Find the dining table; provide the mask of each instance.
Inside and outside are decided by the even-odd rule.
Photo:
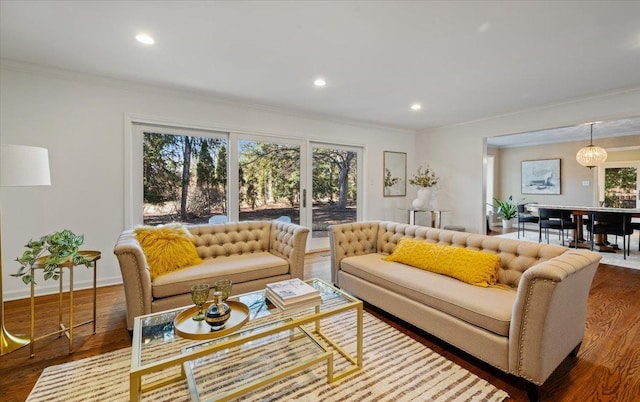
[[[538,209],[553,209],[570,211],[576,224],[577,228],[573,234],[573,240],[569,243],[569,247],[590,248],[591,244],[584,239],[583,222],[583,216],[589,214],[589,212],[604,212],[628,214],[635,218],[640,218],[640,208],[626,208],[602,207],[563,205],[532,204],[526,204],[527,210],[537,214]],[[614,252],[618,249],[617,245],[611,245],[607,244],[606,239],[604,235],[596,234],[594,241],[594,249],[603,252]]]

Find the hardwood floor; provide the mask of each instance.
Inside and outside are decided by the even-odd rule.
[[[637,294],[640,287],[640,271],[601,264],[593,283],[588,304],[587,328],[583,343],[577,357],[568,357],[551,376],[541,389],[542,401],[637,401],[640,394],[640,299]],[[7,402],[24,401],[45,367],[84,358],[130,346],[130,339],[125,324],[125,305],[122,285],[99,288],[97,334],[91,335],[91,324],[76,330],[73,354],[67,355],[67,338],[46,338],[35,343],[35,358],[29,358],[29,348],[25,347],[0,358],[0,400]],[[504,373],[441,341],[370,306],[366,306],[366,310],[435,351],[509,393],[512,401],[527,401],[526,393],[520,380]],[[11,334],[29,333],[29,308],[28,299],[5,302],[5,322]],[[37,297],[37,335],[55,330],[57,316],[57,295]],[[305,277],[318,277],[329,280],[329,252],[322,252],[306,256]],[[91,293],[87,290],[76,292],[76,320],[85,320],[91,317]]]

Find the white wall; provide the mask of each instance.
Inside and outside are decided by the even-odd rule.
[[[562,143],[502,149],[500,153],[501,168],[499,172],[500,190],[499,197],[504,199],[512,194],[515,202],[535,202],[545,204],[597,206],[597,185],[598,169],[589,169],[579,165],[575,158],[579,149],[588,144],[588,139],[584,140]],[[561,193],[557,195],[521,194],[521,161],[525,160],[548,159],[557,159],[561,159]],[[598,139],[595,144],[606,149],[640,145],[640,134],[628,136]],[[608,161],[616,160],[615,152],[610,152]],[[625,154],[631,156],[633,151],[626,151]],[[583,185],[586,181],[590,182],[587,186]]]
[[[340,121],[335,121],[206,98],[199,95],[149,87],[11,62],[4,60],[0,70],[0,139],[2,143],[41,146],[49,149],[52,183],[50,187],[2,188],[0,196],[2,211],[2,258],[4,298],[8,300],[28,296],[28,288],[18,279],[8,276],[19,267],[13,260],[23,252],[26,241],[65,228],[85,235],[85,248],[101,250],[103,257],[99,264],[98,285],[120,283],[121,278],[118,265],[112,251],[118,236],[124,228],[124,146],[125,114],[141,115],[217,129],[233,130],[326,141],[346,142],[365,146],[364,165],[364,219],[398,219],[398,208],[406,206],[414,196],[409,188],[409,197],[382,198],[382,156],[384,150],[408,152],[409,171],[414,164],[415,133]],[[91,271],[79,266],[76,270],[76,288],[90,287]],[[57,282],[39,279],[37,289],[38,294],[56,292]]]
[[[440,175],[442,184],[439,203],[440,209],[451,209],[448,218],[452,223],[464,225],[468,231],[482,233],[485,223],[483,185],[483,157],[484,141],[486,137],[545,129],[578,124],[591,121],[608,120],[640,115],[640,87],[617,93],[604,95],[492,118],[420,132],[416,139],[416,164],[428,164]]]

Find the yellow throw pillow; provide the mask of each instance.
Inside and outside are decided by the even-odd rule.
[[[392,253],[382,260],[398,262],[440,274],[446,275],[473,285],[485,287],[496,285],[497,271],[500,266],[500,259],[498,255],[464,248],[436,244],[409,238],[402,238]]]
[[[135,229],[136,237],[141,246],[147,260],[148,265],[150,269],[152,279],[164,274],[178,270],[185,267],[200,264],[203,260],[199,257],[191,234],[188,229],[179,224],[171,224],[171,225],[152,227],[139,227]]]

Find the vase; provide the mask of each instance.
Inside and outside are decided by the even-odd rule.
[[[417,198],[412,201],[412,205],[413,209],[418,210],[424,209],[424,202],[422,199],[418,198]]]
[[[231,310],[229,306],[222,300],[222,292],[216,291],[214,294],[214,301],[208,308],[205,316],[205,320],[211,327],[211,331],[216,331],[224,328],[226,322],[230,318],[231,314]]]
[[[508,229],[512,228],[512,221],[509,219],[503,219],[502,221],[502,225],[504,229]]]
[[[429,188],[423,187],[418,190],[418,199],[422,201],[421,209],[429,209],[429,207],[431,196],[431,189]]]

